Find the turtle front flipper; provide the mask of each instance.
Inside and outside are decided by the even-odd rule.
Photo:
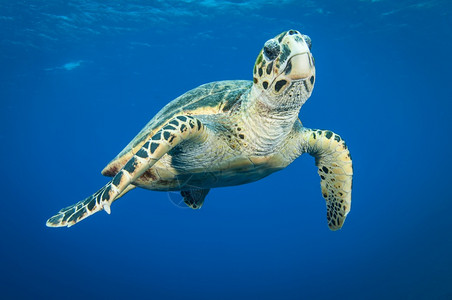
[[[351,207],[351,196],[353,169],[351,157],[344,140],[338,135],[330,131],[324,130],[314,130],[303,128],[301,133],[302,135],[302,142],[303,152],[307,152],[315,158],[316,165],[321,179],[321,186],[322,194],[326,201],[328,226],[332,230],[337,230],[341,228]]]
[[[105,209],[107,213],[110,213],[109,206],[105,208],[102,204],[103,200],[106,195],[107,190],[111,189],[111,181],[103,187],[94,194],[89,197],[70,206],[62,209],[54,216],[47,220],[46,226],[51,227],[63,227],[65,226],[70,227],[78,222],[99,211]],[[121,197],[129,191],[137,187],[132,184],[130,184],[121,194],[117,196],[115,200],[119,199]]]
[[[208,133],[206,127],[196,118],[189,116],[177,116],[169,121],[163,128],[156,132],[124,166],[113,178],[113,179],[93,195],[73,205],[63,209],[56,215],[50,218],[47,222],[47,226],[54,227],[71,226],[83,219],[103,209],[110,214],[110,206],[113,202],[124,194],[133,187],[133,182],[156,163],[160,158],[184,140],[199,138],[202,142]]]

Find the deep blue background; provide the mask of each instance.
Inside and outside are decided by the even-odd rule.
[[[2,298],[11,298],[208,299],[452,299],[451,178],[451,103],[452,5],[449,0],[425,1],[354,0],[338,1],[146,1],[114,1],[114,5],[101,1],[1,1],[0,6],[0,105],[1,209],[0,288]],[[86,197],[108,182],[99,172],[168,101],[205,82],[227,79],[251,79],[254,60],[266,40],[291,27],[311,36],[318,71],[314,93],[299,113],[304,126],[333,130],[345,138],[351,150],[355,169],[352,209],[341,232],[330,232],[313,159],[305,154],[286,169],[254,184],[212,190],[200,211],[175,207],[167,194],[136,189],[112,206],[112,214],[99,213],[69,229],[45,228],[45,220],[62,208]]]

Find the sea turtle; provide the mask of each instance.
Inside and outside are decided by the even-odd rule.
[[[256,181],[286,167],[304,152],[314,156],[321,180],[321,192],[326,201],[328,226],[332,231],[341,228],[351,207],[352,163],[348,148],[340,136],[328,130],[316,130],[305,128],[298,117],[300,108],[311,95],[315,80],[315,67],[311,49],[311,41],[309,37],[295,30],[288,30],[267,41],[257,57],[253,72],[253,81],[223,81],[204,84],[186,93],[167,104],[103,170],[102,175],[113,177],[106,185],[88,198],[61,210],[46,222],[49,227],[71,226],[83,219],[103,209],[110,214],[110,205],[129,191],[137,187],[158,191],[180,191],[185,203],[193,209],[200,208],[210,188],[238,185]]]

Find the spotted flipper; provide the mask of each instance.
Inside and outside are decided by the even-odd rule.
[[[303,129],[304,151],[315,157],[316,164],[321,180],[321,186],[322,194],[326,201],[328,226],[332,230],[337,230],[341,228],[351,207],[351,196],[353,169],[351,157],[344,140],[338,135],[330,131],[322,130]]]
[[[103,207],[102,204],[103,199],[106,195],[105,192],[110,188],[111,182],[103,187],[94,194],[89,197],[70,206],[62,209],[54,216],[49,219],[46,224],[49,227],[60,227],[65,226],[70,227],[76,223],[101,210],[105,209],[107,213],[110,213],[109,207]],[[119,199],[121,197],[129,191],[137,187],[132,184],[130,184],[115,200]]]
[[[203,204],[204,200],[210,189],[190,189],[192,190],[182,191],[181,190],[181,194],[184,199],[184,201],[187,205],[188,206],[193,209],[200,209]]]
[[[124,194],[134,181],[150,168],[164,155],[184,140],[198,138],[202,138],[209,133],[203,124],[196,118],[189,116],[177,116],[169,121],[164,127],[153,135],[113,178],[110,182],[94,194],[86,199],[66,208],[62,209],[58,214],[50,218],[47,222],[47,226],[54,227],[71,226],[83,219],[103,209],[110,214],[110,205],[117,199]]]

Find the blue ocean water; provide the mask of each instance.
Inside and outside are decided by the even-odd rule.
[[[2,299],[84,298],[97,299],[452,299],[451,178],[451,137],[452,3],[447,0],[419,1],[415,0],[239,1],[215,0],[193,1],[47,1],[0,1],[0,110],[1,204],[0,291]],[[327,228],[325,207],[313,158],[305,154],[284,170],[253,184],[211,190],[201,210],[183,209],[172,204],[169,193],[134,190],[112,205],[112,214],[99,213],[70,228],[46,228],[45,221],[57,211],[90,195],[108,181],[99,172],[166,103],[188,90],[206,82],[229,79],[251,79],[254,60],[266,40],[290,28],[311,36],[318,75],[313,95],[302,108],[299,116],[306,127],[334,130],[347,140],[354,162],[353,206],[342,230],[333,233]]]

